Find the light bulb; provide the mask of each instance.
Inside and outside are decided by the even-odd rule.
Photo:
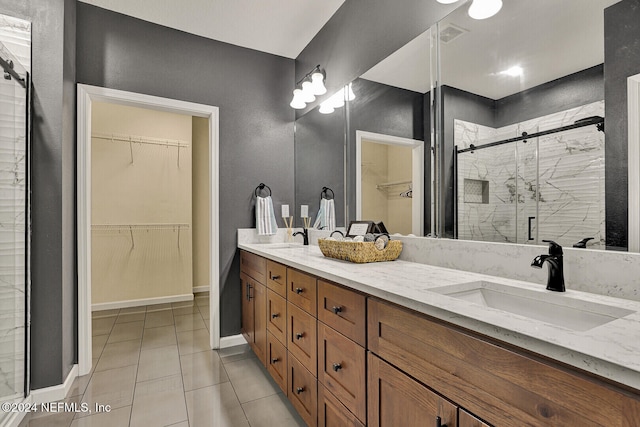
[[[347,93],[346,101],[351,101],[355,100],[356,97],[355,94],[352,89],[352,83],[349,83],[346,91]]]
[[[302,98],[303,98],[303,94],[301,89],[296,89],[292,92],[294,96],[290,104],[291,107],[295,109],[302,109],[306,107],[306,104]]]
[[[310,103],[315,101],[315,97],[313,91],[313,87],[311,82],[307,80],[305,80],[302,84],[302,91],[303,101],[307,103]]]
[[[495,14],[499,12],[503,4],[502,0],[474,0],[468,10],[468,13],[471,18],[479,20],[485,19],[495,15]]]
[[[328,103],[335,108],[339,108],[343,106],[344,106],[344,89],[341,89],[329,98]]]
[[[319,113],[324,114],[330,114],[334,112],[335,110],[334,106],[328,100],[320,104]]]
[[[312,87],[314,95],[318,96],[324,94],[328,91],[327,90],[324,84],[324,76],[321,72],[317,71],[319,72],[314,72],[311,77],[312,81]]]

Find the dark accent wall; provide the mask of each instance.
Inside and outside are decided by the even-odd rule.
[[[241,305],[236,229],[255,226],[253,191],[261,181],[270,186],[276,210],[281,203],[292,203],[294,195],[293,111],[289,106],[294,70],[293,60],[196,36],[78,2],[77,37],[77,82],[216,106],[220,108],[220,239],[221,337],[240,333]]]
[[[627,77],[640,73],[640,0],[624,0],[606,9],[604,14],[605,34],[605,67],[604,74],[605,84],[606,150],[605,163],[606,225],[607,249],[625,250],[628,245],[628,135]]]
[[[38,389],[62,383],[70,371],[76,358],[76,274],[74,221],[75,213],[75,156],[75,61],[72,51],[75,51],[75,0],[28,0],[24,1],[0,0],[0,13],[32,21],[32,67],[31,74],[33,83],[32,148],[32,247],[31,270],[31,349],[30,353],[31,389]]]
[[[435,1],[415,0],[404,0],[400,2],[385,0],[347,0],[337,11],[299,55],[296,59],[296,82],[319,63],[326,71],[327,77],[326,84],[328,91],[327,96],[334,93],[344,85],[355,79],[392,53],[425,31],[459,6],[457,3],[444,5]],[[307,108],[298,112],[297,117],[301,116],[318,104],[314,103]],[[325,100],[321,97],[318,102]]]

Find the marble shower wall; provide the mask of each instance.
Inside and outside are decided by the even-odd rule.
[[[543,239],[552,239],[567,247],[586,237],[593,237],[589,248],[605,248],[604,163],[604,134],[593,125],[520,142],[511,143],[458,155],[458,239],[529,244],[535,244]],[[455,119],[455,142],[459,149],[517,136],[523,132],[532,133],[572,124],[577,120],[593,116],[604,116],[604,102],[600,101],[572,109],[496,129]],[[529,240],[529,217],[534,217],[531,221],[531,236],[534,240]]]

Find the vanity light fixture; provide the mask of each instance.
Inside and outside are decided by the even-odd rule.
[[[471,18],[479,20],[486,19],[498,13],[502,7],[502,0],[473,0],[468,10],[468,13]],[[436,1],[442,4],[451,4],[456,2],[460,0],[438,0]]]
[[[319,65],[317,65],[299,81],[296,83],[296,87],[293,92],[293,98],[290,104],[291,107],[295,109],[301,109],[305,108],[307,104],[315,101],[316,96],[325,94],[327,91],[324,83],[325,75],[321,70]]]
[[[342,88],[334,94],[328,99],[320,104],[319,112],[323,114],[329,114],[334,112],[336,108],[344,107],[345,101],[352,101],[356,98],[355,94],[352,89],[352,84],[350,83]]]

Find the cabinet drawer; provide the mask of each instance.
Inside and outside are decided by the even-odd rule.
[[[275,381],[285,394],[287,391],[287,351],[284,345],[269,332],[267,334],[267,369]]]
[[[319,321],[318,326],[318,382],[323,385],[331,392],[361,421],[366,421],[366,383],[365,372],[366,356],[364,348]]]
[[[458,417],[459,415],[458,427],[491,427],[490,425],[483,422],[474,416],[463,409],[459,407]]]
[[[317,296],[316,281],[315,277],[290,268],[287,268],[287,297],[288,301],[293,303],[315,317],[317,312],[316,301]]]
[[[317,335],[317,320],[309,314],[289,302],[287,306],[287,315],[288,321],[287,327],[288,333],[287,346],[289,351],[315,376],[317,372],[317,343],[316,339]]]
[[[286,329],[287,323],[287,317],[286,313],[287,307],[286,300],[282,297],[274,292],[270,288],[267,291],[267,330],[271,332],[281,343],[286,343],[287,339]]]
[[[266,279],[266,259],[259,256],[246,251],[241,251],[240,256],[240,263],[241,261],[240,269],[242,273],[244,273],[257,281],[262,284],[266,284],[265,277]]]
[[[366,346],[366,300],[365,296],[351,290],[335,285],[329,283],[322,280],[318,280],[318,319],[362,346]]]
[[[318,426],[321,427],[365,427],[342,403],[320,384],[318,384]]]
[[[286,266],[272,261],[267,259],[267,271],[266,275],[267,285],[268,288],[274,291],[283,297],[286,297],[287,284],[287,275]]]
[[[287,393],[291,402],[308,426],[313,427],[317,426],[317,380],[290,352],[288,359],[288,388]]]

